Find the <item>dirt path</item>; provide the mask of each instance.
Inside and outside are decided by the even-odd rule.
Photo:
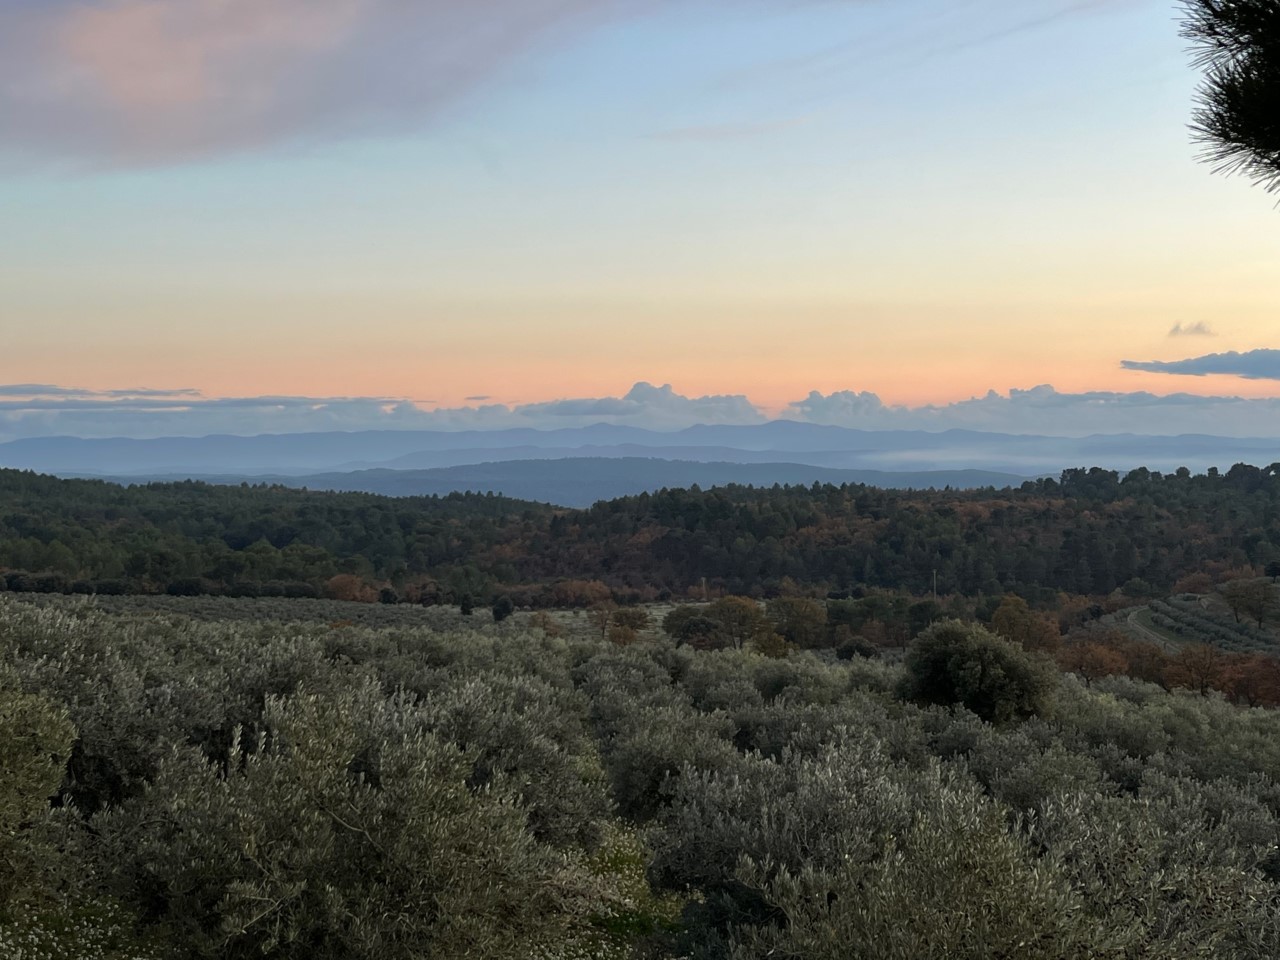
[[[1138,621],[1137,617],[1140,612],[1151,609],[1148,607],[1142,607],[1136,609],[1127,616],[1126,621],[1130,629],[1145,639],[1156,644],[1166,650],[1175,648],[1175,644],[1166,637],[1150,629]]]

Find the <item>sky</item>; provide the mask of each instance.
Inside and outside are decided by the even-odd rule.
[[[784,416],[873,428],[904,424],[1075,433],[1128,429],[1272,435],[1280,383],[1280,212],[1267,194],[1198,163],[1187,129],[1197,82],[1169,0],[486,0],[0,0],[0,386],[0,439],[49,433],[149,435],[391,426],[560,425],[573,416],[664,427]]]

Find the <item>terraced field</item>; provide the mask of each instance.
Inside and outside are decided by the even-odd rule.
[[[1150,614],[1140,611],[1131,618],[1135,626],[1178,642],[1203,643],[1236,653],[1280,653],[1280,636],[1268,626],[1259,627],[1252,622],[1237,622],[1230,612],[1193,594],[1184,594],[1152,602],[1147,609]]]

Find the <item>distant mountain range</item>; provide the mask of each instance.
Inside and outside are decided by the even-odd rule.
[[[862,484],[893,489],[1002,488],[1021,484],[1027,477],[1002,473],[972,470],[897,472],[841,470],[786,463],[739,464],[723,462],[704,463],[646,458],[570,458],[505,461],[423,470],[369,470],[301,476],[159,475],[142,478],[107,477],[115,480],[170,482],[181,478],[223,484],[272,483],[315,490],[367,492],[391,496],[443,495],[456,491],[492,492],[514,498],[571,507],[586,507],[598,501],[669,488],[709,487],[733,484],[754,486],[830,484]]]
[[[1185,466],[1197,472],[1242,462],[1263,466],[1280,460],[1280,439],[1197,436],[1097,435],[1079,438],[962,431],[867,431],[782,420],[748,426],[697,426],[670,433],[606,424],[559,430],[514,429],[491,431],[380,431],[142,439],[29,438],[0,444],[0,466],[68,476],[94,476],[130,479],[171,478],[263,479],[315,488],[434,494],[457,489],[488,490],[555,503],[578,504],[642,490],[693,484],[855,482],[900,487],[1007,485],[1032,476],[1055,475],[1066,468],[1098,466],[1123,471],[1142,466],[1166,472]]]

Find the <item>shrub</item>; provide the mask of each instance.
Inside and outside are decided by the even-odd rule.
[[[952,620],[939,623],[924,632],[915,640],[907,654],[906,673],[901,690],[904,697],[918,703],[945,705],[961,704],[985,720],[999,723],[1025,719],[1038,715],[1047,709],[1058,682],[1058,674],[1052,663],[1040,656],[1026,652],[981,627]]]
[[[44,860],[53,851],[42,851],[35,839],[38,825],[49,815],[49,800],[56,792],[62,780],[74,733],[66,713],[42,696],[23,693],[14,689],[4,677],[0,677],[0,919],[4,918],[17,898],[31,895],[39,889]]]
[[[613,611],[611,621],[614,626],[625,628],[637,633],[648,628],[651,621],[649,613],[641,607],[623,607]]]
[[[117,886],[167,927],[176,941],[196,954],[235,958],[258,956],[328,960],[405,960],[425,956],[526,957],[534,942],[549,935],[559,917],[551,880],[554,863],[524,830],[524,817],[504,788],[474,792],[465,783],[472,767],[458,747],[420,729],[411,706],[384,701],[375,688],[269,701],[265,729],[254,744],[236,740],[225,768],[188,749],[174,750],[143,797],[96,819]]]
[[[706,615],[704,609],[689,605],[684,605],[676,608],[664,617],[662,625],[665,633],[678,643],[685,643],[700,647],[710,646],[712,637],[717,633],[718,623]]]
[[[827,645],[828,636],[827,625],[828,612],[826,605],[816,600],[800,597],[783,597],[769,601],[766,609],[776,631],[788,643],[800,648],[811,649]]]
[[[496,599],[492,606],[492,615],[495,623],[501,623],[512,615],[515,610],[515,605],[510,596],[503,594]]]
[[[842,958],[1057,958],[1090,954],[1091,930],[1078,922],[1079,902],[1064,882],[1036,863],[1029,848],[1007,829],[1002,811],[961,778],[935,764],[918,772],[893,763],[872,738],[845,732],[814,758],[785,755],[777,761],[749,758],[723,770],[687,774],[679,781],[673,806],[663,815],[652,874],[658,885],[675,889],[691,887],[705,891],[705,907],[690,914],[695,924],[708,927],[703,940],[721,938],[726,953],[744,960],[780,956],[838,960]]]

